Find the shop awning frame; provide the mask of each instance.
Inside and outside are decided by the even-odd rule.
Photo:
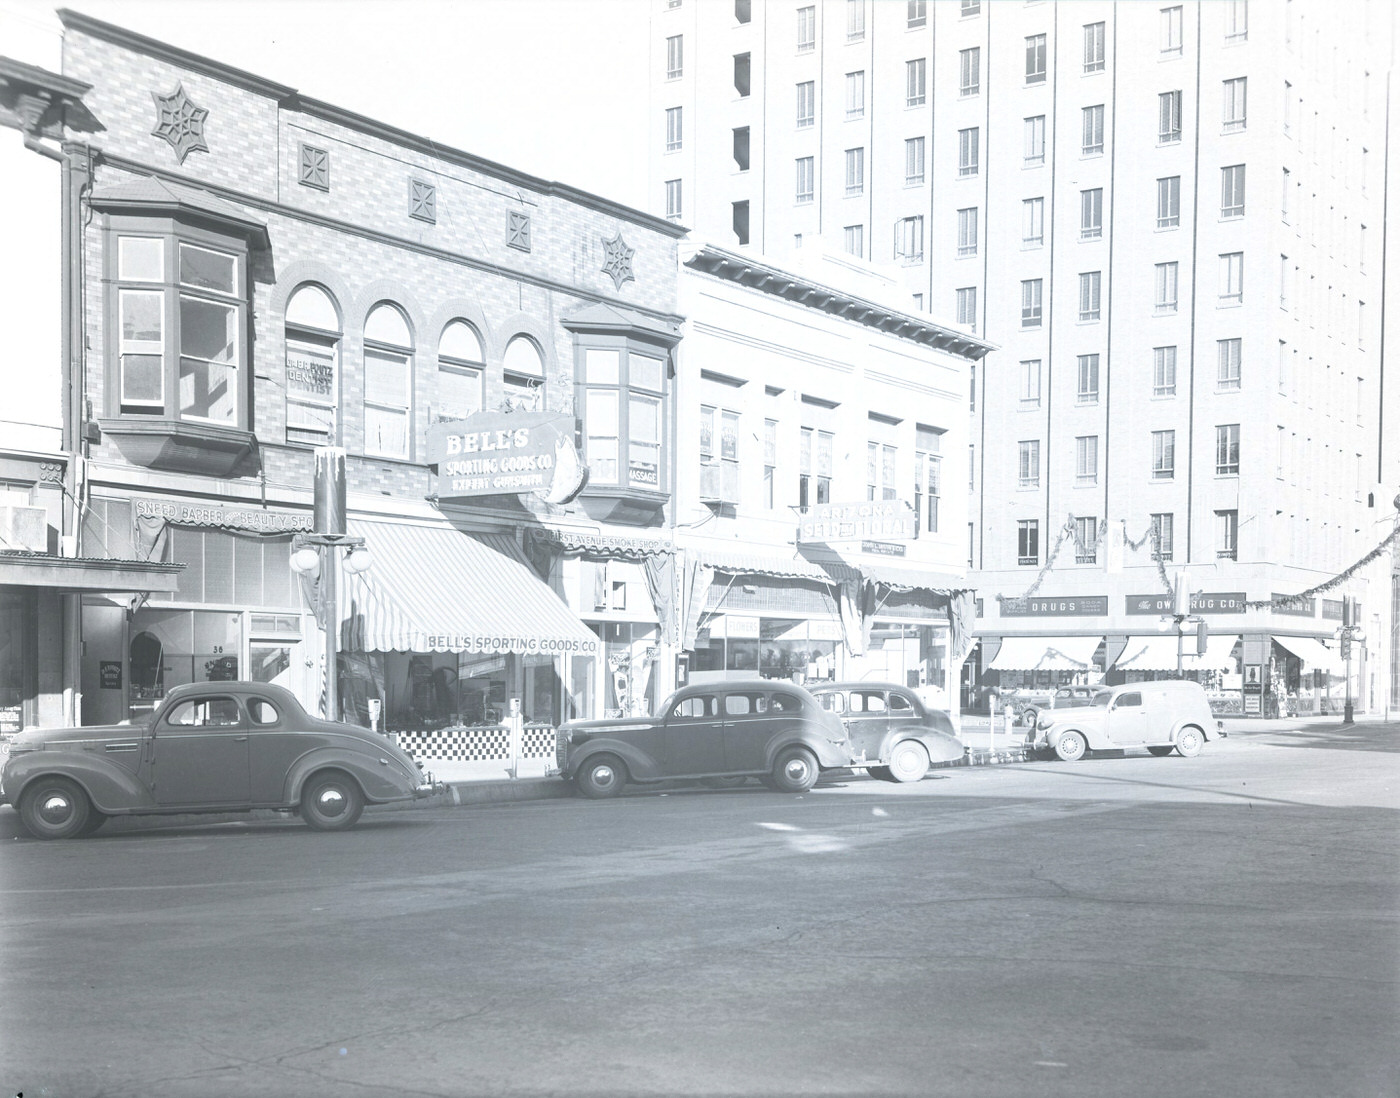
[[[448,524],[349,520],[348,534],[362,538],[375,563],[366,573],[350,574],[336,556],[343,647],[367,651],[455,652],[489,652],[546,655],[597,655],[601,648],[599,640],[556,593],[533,572],[508,535],[469,535]]]
[[[1174,633],[1130,636],[1123,650],[1113,664],[1115,668],[1125,671],[1177,671],[1178,636]],[[1231,653],[1239,638],[1238,634],[1212,635],[1208,639],[1206,655],[1200,657],[1195,654],[1195,636],[1191,635],[1181,637],[1182,650],[1181,671],[1221,671],[1230,669],[1233,665]]]
[[[40,553],[0,551],[0,586],[43,588],[74,592],[107,593],[177,593],[180,573],[185,569],[185,564],[121,559],[66,557]]]
[[[1052,670],[1078,672],[1095,670],[1093,656],[1103,640],[1103,636],[1049,636],[1027,637],[1004,637],[1001,646],[986,670]]]
[[[1320,640],[1310,637],[1286,636],[1272,634],[1272,640],[1302,660],[1305,667],[1310,670],[1321,670],[1333,675],[1341,676],[1345,674],[1345,665],[1340,654],[1326,647]]]

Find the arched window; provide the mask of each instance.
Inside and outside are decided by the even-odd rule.
[[[337,438],[336,413],[338,398],[338,346],[340,338],[339,313],[331,296],[319,286],[308,284],[295,291],[286,307],[286,438],[288,443],[316,446],[334,444]]]
[[[404,314],[393,304],[382,302],[373,308],[366,319],[364,335],[365,391],[365,453],[372,455],[406,459],[410,457],[413,347],[412,337]]]
[[[438,393],[434,419],[463,419],[483,409],[484,355],[480,339],[475,329],[463,320],[453,320],[445,328],[439,345],[438,360]]]
[[[544,407],[544,362],[539,348],[529,337],[518,335],[513,337],[507,346],[504,358],[504,395],[503,410],[541,411]]]

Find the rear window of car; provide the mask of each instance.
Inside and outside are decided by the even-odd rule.
[[[777,692],[771,695],[771,709],[776,712],[800,712],[802,708],[802,700],[795,695]]]
[[[906,714],[913,711],[914,707],[912,701],[904,695],[897,693],[891,693],[888,698],[889,708],[891,712],[905,713]]]
[[[702,695],[691,695],[680,700],[672,711],[672,716],[680,718],[714,718],[717,714],[717,696],[704,694]]]
[[[248,701],[249,714],[254,722],[261,725],[268,725],[277,723],[280,718],[277,708],[268,700],[261,698],[253,698]]]

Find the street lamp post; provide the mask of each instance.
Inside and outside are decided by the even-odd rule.
[[[322,447],[315,450],[313,532],[294,535],[291,566],[296,571],[318,580],[314,611],[323,633],[325,662],[324,675],[325,718],[329,720],[339,720],[338,674],[339,626],[337,576],[333,555],[338,549],[347,553],[344,565],[347,572],[358,573],[370,567],[372,561],[363,538],[346,534],[345,449],[337,447]]]
[[[1365,635],[1358,622],[1359,613],[1355,598],[1347,596],[1343,600],[1343,624],[1336,633],[1340,641],[1341,653],[1345,661],[1345,680],[1344,724],[1353,723],[1354,712],[1351,688],[1352,654],[1352,643],[1365,641]]]

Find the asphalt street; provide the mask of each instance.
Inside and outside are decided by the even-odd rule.
[[[1392,1096],[1400,1092],[1400,826],[1400,725],[1239,731],[1192,759],[1127,756],[942,771],[907,787],[850,778],[792,797],[761,789],[638,791],[613,801],[558,800],[369,813],[354,832],[324,835],[276,818],[105,830],[89,840],[47,844],[25,838],[11,809],[0,810],[0,1043],[0,1094],[152,1098],[293,1095],[640,1095],[1254,1096]]]

